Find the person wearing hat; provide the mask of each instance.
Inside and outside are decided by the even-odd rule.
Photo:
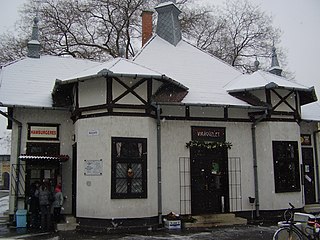
[[[63,197],[61,184],[57,184],[55,188],[54,201],[52,205],[53,209],[53,215],[54,221],[55,223],[59,223],[61,219],[61,210],[63,203],[64,198]]]

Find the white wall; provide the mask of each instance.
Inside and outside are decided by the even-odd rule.
[[[303,207],[304,203],[303,196],[303,186],[301,186],[301,191],[297,192],[275,193],[274,174],[273,160],[272,141],[298,141],[299,157],[299,162],[302,163],[301,157],[300,133],[299,125],[294,122],[262,122],[257,125],[256,131],[257,145],[258,178],[259,186],[260,210],[268,210],[285,209],[289,207],[288,202],[292,203],[296,208]]]
[[[92,79],[87,81],[81,82],[79,82],[79,107],[88,107],[88,106],[104,104],[106,103],[106,80],[103,78],[100,78],[96,79]],[[94,92],[94,94],[91,93]]]
[[[248,197],[254,195],[253,166],[252,156],[251,125],[250,123],[241,123],[209,122],[174,121],[166,120],[161,122],[161,127],[162,149],[161,153],[162,159],[162,170],[163,214],[166,214],[172,211],[180,213],[180,200],[179,165],[179,157],[190,157],[190,152],[186,145],[191,139],[191,126],[226,127],[226,141],[231,142],[233,146],[228,151],[228,157],[241,157],[241,178],[242,202],[240,205],[238,210],[251,210],[251,205],[249,204]]]
[[[60,124],[59,131],[60,129],[60,134],[59,141],[55,141],[60,143],[60,153],[64,155],[69,155],[70,159],[66,162],[62,163],[62,182],[64,195],[68,197],[64,204],[64,213],[71,213],[71,201],[72,193],[71,188],[72,174],[72,135],[73,123],[70,118],[70,114],[68,111],[50,110],[24,109],[20,108],[18,109],[16,108],[14,112],[14,118],[19,121],[23,124],[22,129],[21,150],[21,154],[26,154],[26,145],[28,133],[27,130],[27,123],[49,123]],[[12,137],[11,154],[11,164],[16,164],[18,159],[17,152],[18,133],[18,129],[17,124],[13,123]],[[10,199],[10,214],[13,214],[14,200],[11,196]],[[25,206],[20,205],[21,209]],[[20,162],[23,164],[25,162]]]
[[[119,117],[111,116],[109,117],[103,117],[88,119],[81,119],[76,122],[77,154],[78,162],[78,170],[77,174],[78,178],[77,193],[77,216],[91,218],[104,218],[108,219],[115,218],[133,218],[157,216],[158,212],[157,189],[157,168],[156,121],[150,118],[134,117]],[[111,137],[128,137],[147,138],[147,198],[145,199],[111,199]],[[97,160],[102,158],[103,164],[103,171],[101,176],[84,176],[84,160]],[[91,136],[87,133],[92,130],[96,130],[99,134]]]

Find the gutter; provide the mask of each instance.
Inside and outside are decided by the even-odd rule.
[[[157,171],[158,189],[158,222],[160,226],[162,223],[162,186],[161,167],[161,129],[160,110],[160,105],[156,105],[157,119]]]
[[[187,87],[175,80],[163,74],[155,75],[149,74],[151,75],[145,74],[140,74],[120,73],[115,73],[106,69],[102,70],[96,74],[82,77],[74,78],[75,79],[64,80],[56,79],[55,85],[53,89],[53,94],[56,92],[59,85],[64,85],[72,83],[80,82],[81,81],[85,81],[99,77],[113,77],[134,78],[149,78],[163,81],[167,81],[185,90],[188,90],[188,87]]]
[[[266,112],[262,115],[252,123],[251,129],[252,131],[252,141],[253,159],[254,176],[254,180],[255,198],[256,218],[260,217],[260,213],[259,192],[258,172],[257,157],[256,138],[256,128],[257,124],[263,120],[267,115],[267,112]]]
[[[20,161],[19,157],[21,152],[21,145],[22,127],[22,123],[1,110],[0,109],[0,114],[7,118],[8,119],[14,122],[18,125],[18,132],[17,149],[17,159],[18,157],[17,165],[18,173],[16,177],[16,183],[15,194],[15,198],[14,213],[17,209],[18,203],[18,196],[17,198],[19,191],[20,173]]]

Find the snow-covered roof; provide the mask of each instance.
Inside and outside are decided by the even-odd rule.
[[[301,107],[301,117],[303,120],[312,121],[320,121],[320,102],[318,101],[316,102],[315,102],[305,105]]]
[[[44,107],[52,107],[52,100],[51,93],[57,78],[63,79],[85,69],[99,65],[99,63],[88,60],[84,60],[68,57],[46,56],[42,56],[39,58],[29,58],[27,57],[6,65],[0,69],[0,105],[7,106],[21,106]]]
[[[317,100],[315,89],[312,87],[308,87],[299,83],[294,81],[290,81],[283,77],[267,72],[259,70],[251,74],[243,74],[227,84],[226,84],[225,88],[229,93],[233,93],[265,89],[267,88],[271,89],[272,88],[281,88],[289,90],[294,90],[299,92],[300,104],[303,105],[313,102]]]
[[[225,89],[229,92],[241,91],[248,90],[263,89],[269,85],[272,84],[275,86],[284,88],[288,89],[292,89],[305,91],[309,91],[310,87],[305,86],[296,82],[287,80],[286,78],[264,71],[259,70],[251,74],[244,74],[239,76],[230,82],[225,85]]]
[[[229,82],[242,74],[242,73],[233,67],[215,57],[208,54],[195,47],[184,40],[181,40],[176,47],[156,35],[151,39],[137,55],[133,61],[147,67],[166,74],[170,78],[174,79],[189,88],[189,92],[183,100],[182,103],[191,104],[208,104],[223,105],[246,106],[252,106],[245,102],[229,95],[223,87]]]
[[[139,64],[126,59],[121,58],[117,58],[98,65],[87,70],[76,73],[76,74],[64,79],[59,79],[60,81],[56,82],[60,85],[63,84],[67,84],[71,82],[75,82],[80,80],[91,79],[100,76],[108,75],[109,77],[115,76],[122,77],[120,76],[133,77],[139,77],[143,78],[147,77],[150,78],[161,79],[169,81],[185,89],[188,89],[179,83],[165,76],[165,74],[155,71],[140,65]]]

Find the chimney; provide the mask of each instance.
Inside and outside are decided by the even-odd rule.
[[[270,67],[269,72],[276,75],[281,76],[282,70],[280,67],[277,56],[276,51],[276,49],[273,45],[272,52],[272,56],[271,69]]]
[[[34,23],[33,25],[31,39],[28,43],[27,45],[28,51],[27,56],[31,58],[40,58],[40,48],[41,46],[39,40],[39,31],[38,24],[39,20],[38,17],[35,17],[34,19]]]
[[[159,36],[173,45],[176,46],[182,38],[181,33],[181,29],[180,22],[178,18],[178,17],[181,12],[176,5],[172,2],[165,2],[167,3],[162,3],[160,4],[155,8],[158,14],[157,28],[156,31],[157,35]]]
[[[152,20],[153,11],[151,10],[144,10],[141,15],[142,19],[142,48],[148,40],[152,37],[153,31],[153,18]]]

